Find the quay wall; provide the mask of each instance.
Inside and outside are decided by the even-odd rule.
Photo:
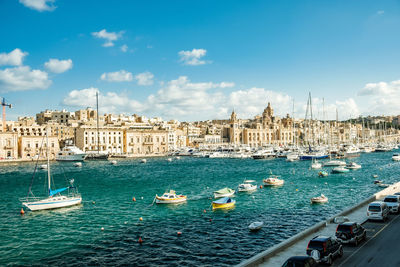
[[[333,223],[336,217],[345,216],[351,213],[361,207],[369,203],[382,198],[387,195],[389,195],[400,191],[400,182],[397,182],[365,199],[357,204],[327,219],[318,223],[303,231],[270,248],[244,261],[237,265],[237,267],[246,267],[257,266],[261,264],[278,253],[290,247],[307,236],[311,234],[319,231],[328,225],[328,224]]]

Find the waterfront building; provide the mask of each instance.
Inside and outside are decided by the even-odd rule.
[[[130,128],[124,130],[124,153],[131,155],[139,155],[160,154],[165,154],[168,150],[168,141],[169,133],[167,130],[145,129],[138,129]]]
[[[14,159],[18,158],[18,137],[17,133],[13,132],[0,132],[0,159]]]
[[[122,154],[124,151],[124,144],[123,139],[124,133],[124,129],[117,127],[100,127],[97,132],[97,127],[89,126],[84,125],[76,129],[75,134],[75,143],[77,147],[86,152],[91,151],[98,151],[105,152],[113,154]]]
[[[227,135],[230,144],[236,145],[241,144],[245,144],[251,147],[259,147],[271,145],[287,145],[293,143],[293,119],[288,116],[282,119],[274,115],[270,103],[268,103],[261,116],[256,116],[254,119],[244,123],[237,119],[237,115],[234,111],[232,112],[227,131],[224,131]]]
[[[61,111],[56,110],[54,111],[50,110],[46,110],[36,114],[36,120],[37,124],[42,125],[48,122],[49,121],[54,121],[61,124],[68,124],[69,120],[74,118],[74,113],[72,112],[68,112],[68,111],[64,109]]]
[[[26,160],[31,159],[47,159],[47,146],[45,134],[42,136],[20,136],[18,139],[18,154],[19,158]],[[49,144],[49,157],[51,160],[56,158],[55,157],[60,150],[57,136],[48,136]]]

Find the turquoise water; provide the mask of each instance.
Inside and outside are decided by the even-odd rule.
[[[0,206],[2,213],[0,220],[0,265],[56,264],[61,265],[167,265],[176,264],[211,266],[236,264],[270,247],[312,225],[356,203],[381,189],[373,184],[373,173],[386,183],[398,182],[400,164],[391,161],[392,152],[364,154],[353,160],[361,164],[364,168],[345,174],[333,174],[319,179],[317,170],[309,170],[310,162],[306,161],[288,163],[281,159],[267,161],[227,159],[185,158],[169,162],[164,158],[149,159],[145,165],[136,160],[119,160],[115,167],[106,162],[84,162],[82,168],[72,167],[72,163],[54,163],[52,167],[55,183],[61,187],[65,186],[65,177],[74,178],[83,198],[83,204],[77,207],[48,211],[19,213],[21,206],[18,198],[26,196],[34,167],[34,163],[0,165]],[[251,194],[237,194],[236,199],[236,208],[229,211],[210,211],[211,193],[224,187],[236,188],[244,179],[255,179],[260,184],[270,171],[285,178],[285,186],[278,188],[262,188]],[[188,203],[173,206],[152,204],[155,194],[161,194],[169,188],[188,196]],[[38,171],[33,192],[44,192],[45,171]],[[324,193],[329,199],[329,203],[321,205],[310,205],[309,198]],[[252,221],[265,221],[265,227],[257,233],[250,233],[247,227]],[[137,242],[140,236],[144,241],[142,245]],[[177,236],[179,230],[183,235]]]

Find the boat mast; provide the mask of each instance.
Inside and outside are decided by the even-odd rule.
[[[50,185],[51,181],[50,168],[49,153],[49,149],[48,132],[48,125],[46,128],[46,149],[47,163],[47,167],[48,183],[48,193],[50,197],[51,183]]]
[[[99,116],[98,101],[98,91],[96,91],[96,107],[97,117],[96,115],[97,119],[97,151],[99,155],[99,146],[100,142],[99,131]]]
[[[294,100],[293,98],[292,113],[292,132],[293,146],[295,146],[295,129],[294,114]]]

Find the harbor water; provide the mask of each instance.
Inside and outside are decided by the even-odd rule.
[[[332,174],[323,178],[318,177],[318,170],[309,170],[311,161],[287,162],[283,159],[268,160],[238,159],[217,159],[184,157],[170,161],[165,158],[151,158],[144,164],[138,160],[119,160],[115,166],[106,161],[85,161],[82,167],[73,167],[72,163],[58,162],[51,165],[54,182],[59,187],[64,187],[69,179],[73,178],[83,198],[82,206],[48,211],[19,213],[22,206],[18,199],[27,195],[35,163],[0,164],[0,206],[2,213],[0,220],[0,265],[107,265],[168,266],[181,264],[192,266],[223,266],[236,264],[290,237],[316,223],[355,204],[381,189],[373,183],[377,178],[387,184],[399,181],[400,162],[394,162],[390,159],[393,152],[364,154],[351,160],[362,165],[362,169],[340,174]],[[228,211],[212,211],[210,207],[212,192],[225,187],[236,188],[245,179],[254,179],[259,186],[271,172],[282,177],[286,181],[282,187],[257,189],[253,194],[244,193],[236,194],[236,207]],[[187,203],[176,205],[152,205],[155,195],[160,195],[171,188],[189,197]],[[33,191],[36,195],[45,194],[46,171],[38,171],[33,184]],[[329,198],[329,203],[311,206],[309,199],[322,193]],[[248,225],[255,221],[264,221],[264,226],[259,232],[249,232]],[[139,236],[143,241],[142,245],[138,242]]]

